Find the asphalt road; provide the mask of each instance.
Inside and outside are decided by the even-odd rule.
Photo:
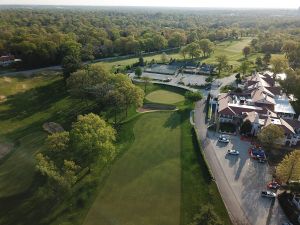
[[[249,158],[248,153],[248,148],[250,147],[250,143],[245,141],[241,141],[238,136],[230,136],[231,140],[229,144],[222,144],[217,141],[219,135],[216,132],[208,131],[205,121],[205,102],[201,101],[196,104],[195,111],[195,124],[200,140],[202,140],[202,145],[205,156],[213,173],[216,183],[231,218],[235,222],[243,222],[243,224],[260,225],[280,225],[284,222],[287,222],[286,218],[276,200],[267,199],[260,196],[260,192],[266,189],[266,185],[271,179],[271,170],[267,164],[261,164]],[[228,149],[235,149],[240,152],[240,156],[230,156],[225,154]]]

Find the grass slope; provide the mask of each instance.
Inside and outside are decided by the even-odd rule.
[[[152,92],[147,95],[146,96],[146,100],[150,101],[151,102],[159,103],[164,104],[174,104],[179,102],[184,101],[184,96],[167,90],[159,90]]]
[[[134,134],[134,141],[127,151],[112,167],[110,175],[107,179],[92,207],[85,221],[85,225],[107,224],[139,224],[150,225],[155,224],[174,225],[179,224],[180,206],[180,119],[179,113],[163,112],[157,112],[143,115],[139,117],[132,127]]]

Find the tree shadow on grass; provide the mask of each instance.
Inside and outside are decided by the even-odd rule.
[[[38,112],[46,110],[50,108],[54,103],[63,98],[67,96],[68,94],[65,88],[62,80],[59,80],[44,86],[39,87],[22,92],[16,94],[8,97],[8,99],[5,104],[9,106],[9,109],[0,112],[0,120],[5,120],[9,119],[20,120],[31,116]]]
[[[176,111],[171,113],[171,114],[163,125],[164,127],[174,129],[181,125],[182,123],[182,121],[184,121],[189,118],[189,113],[186,113],[190,111],[189,109],[185,109],[181,111]]]

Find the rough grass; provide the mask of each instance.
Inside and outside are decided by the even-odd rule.
[[[180,94],[175,93],[167,90],[158,90],[150,93],[146,96],[146,100],[153,102],[165,104],[174,104],[179,102],[184,101],[184,96]]]
[[[1,161],[0,168],[0,197],[12,196],[27,190],[31,184],[34,176],[35,171],[34,166],[35,166],[34,157],[35,153],[43,149],[44,140],[47,136],[42,127],[42,123],[51,121],[58,122],[62,124],[69,124],[76,116],[75,112],[79,112],[84,106],[67,96],[62,80],[56,75],[52,76],[37,76],[29,78],[19,77],[21,78],[10,78],[10,82],[4,81],[4,78],[0,78],[2,87],[0,91],[6,94],[8,98],[6,102],[0,104],[0,138],[14,144],[14,148],[5,159]],[[19,89],[22,84],[26,84],[26,89]],[[6,82],[5,86],[2,82]]]
[[[84,224],[86,225],[95,224],[139,224],[150,225],[154,224],[175,225],[180,223],[180,130],[180,117],[178,113],[164,112],[157,112],[155,113],[150,113],[140,116],[133,125],[134,141],[127,151],[112,167],[111,172],[89,212]]]

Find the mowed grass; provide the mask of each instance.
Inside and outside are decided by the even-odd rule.
[[[152,92],[147,95],[146,96],[146,100],[150,101],[151,102],[159,103],[164,104],[173,104],[178,103],[184,101],[184,96],[180,94],[176,93],[166,90],[159,90]]]
[[[203,62],[211,64],[215,64],[217,56],[222,55],[226,55],[229,61],[229,64],[235,66],[239,66],[244,57],[242,52],[243,48],[249,45],[250,45],[252,38],[242,38],[242,39],[230,41],[225,41],[217,44],[215,47],[213,54],[208,58],[204,60],[203,61]]]
[[[180,139],[181,135],[180,120],[180,115],[175,112],[155,112],[141,115],[132,125],[134,140],[129,148],[112,167],[110,174],[100,191],[85,220],[84,225],[108,225],[112,224],[133,225],[139,224],[148,225],[158,224],[169,225],[173,225],[180,224],[181,174],[180,158],[181,146]]]

